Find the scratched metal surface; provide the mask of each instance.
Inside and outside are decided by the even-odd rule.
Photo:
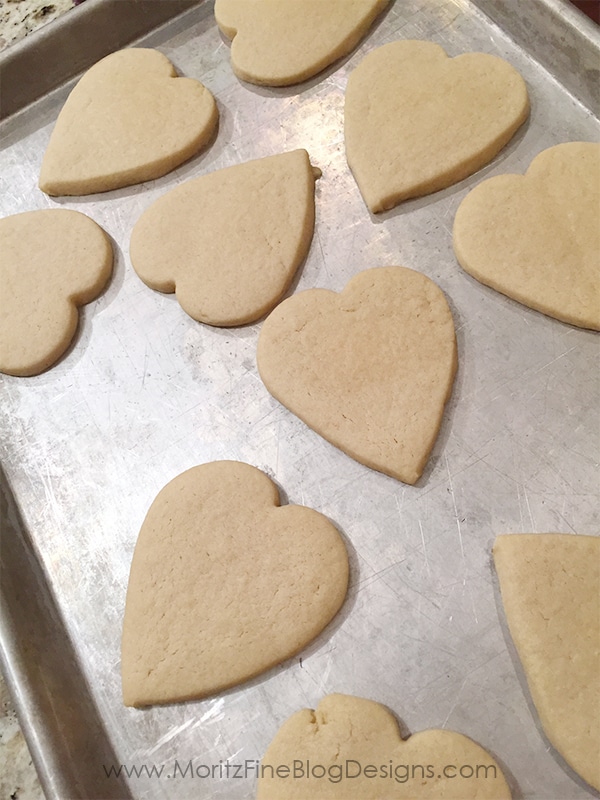
[[[489,554],[495,535],[506,532],[597,532],[598,377],[596,336],[531,311],[481,285],[460,270],[452,254],[450,233],[455,209],[468,190],[484,177],[507,171],[522,172],[537,152],[561,141],[598,138],[599,122],[505,33],[494,26],[467,0],[407,0],[394,5],[372,34],[348,60],[299,88],[274,90],[243,86],[232,76],[226,46],[213,23],[211,2],[147,40],[171,58],[181,73],[201,79],[217,96],[221,117],[218,138],[208,150],[170,175],[148,184],[81,199],[48,199],[36,187],[40,161],[66,91],[47,97],[7,127],[0,163],[3,214],[48,207],[74,208],[90,215],[113,236],[116,258],[114,277],[102,297],[83,309],[79,334],[67,355],[47,373],[26,380],[2,376],[2,432],[0,458],[70,642],[118,765],[165,765],[162,777],[132,777],[126,782],[135,799],[253,797],[254,779],[169,778],[175,761],[196,766],[259,759],[282,722],[300,707],[314,707],[327,692],[345,692],[378,700],[394,711],[411,732],[435,726],[464,732],[490,750],[505,765],[516,797],[573,800],[590,796],[587,788],[563,767],[538,730],[504,626]],[[128,260],[128,238],[133,224],[150,203],[180,181],[224,166],[304,146],[324,173],[317,185],[317,224],[312,248],[293,290],[318,286],[339,290],[360,269],[393,263],[416,268],[437,281],[449,299],[458,335],[459,371],[439,437],[423,478],[412,488],[362,466],[330,446],[271,398],[258,379],[254,353],[260,324],[230,330],[205,327],[186,316],[173,297],[154,293],[139,281]],[[158,490],[182,470],[215,459],[245,460],[275,477],[290,502],[311,505],[335,521],[347,540],[352,569],[349,597],[337,619],[302,655],[246,685],[205,701],[139,711],[121,706],[119,642],[129,564],[140,524]],[[451,55],[476,49],[506,57],[526,77],[533,105],[530,123],[487,168],[456,186],[374,218],[367,212],[344,160],[342,112],[346,76],[369,50],[395,38],[427,38],[442,44]],[[97,793],[105,786],[104,765],[97,763]]]

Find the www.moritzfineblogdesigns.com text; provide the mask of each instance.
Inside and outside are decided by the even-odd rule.
[[[383,764],[364,764],[351,758],[341,762],[327,765],[296,759],[287,764],[262,764],[257,760],[249,760],[239,763],[221,760],[216,764],[194,764],[193,759],[186,762],[174,761],[170,768],[165,764],[136,764],[102,765],[106,778],[115,777],[162,779],[202,779],[225,780],[264,778],[277,778],[281,780],[326,780],[332,783],[338,783],[344,780],[354,780],[360,777],[368,779],[391,780],[401,784],[412,780],[435,779],[450,779],[497,778],[496,766],[492,764],[482,765],[440,765],[398,764],[391,760]]]

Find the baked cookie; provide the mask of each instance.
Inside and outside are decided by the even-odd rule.
[[[48,195],[83,195],[111,190],[157,178],[169,172],[200,151],[211,139],[218,123],[218,110],[212,94],[198,81],[187,78],[178,78],[172,63],[161,53],[152,49],[130,48],[110,54],[95,64],[84,74],[70,94],[59,115],[42,162],[39,186]]]
[[[595,789],[600,790],[600,537],[564,534],[498,535],[493,548],[494,561],[499,580],[503,604],[509,628],[526,676],[530,692],[546,736],[569,765]]]
[[[468,53],[450,59],[440,46],[432,42],[407,40],[389,43],[369,53],[349,76],[345,98],[345,139],[347,160],[368,208],[375,213],[387,210],[404,200],[438,191],[467,177],[492,160],[528,117],[529,107],[527,88],[520,74],[503,59],[483,53]]]
[[[275,86],[294,84],[308,79],[351,51],[366,34],[376,18],[391,0],[277,0],[215,0],[215,18],[223,34],[232,40],[231,59],[233,69],[237,76],[251,83]]]
[[[0,219],[0,285],[3,289],[0,313],[0,372],[18,376],[31,376],[44,371],[58,360],[68,348],[75,334],[79,319],[78,307],[90,302],[99,295],[111,276],[113,260],[112,248],[108,236],[92,219],[77,211],[61,209],[47,209],[26,212]]]
[[[377,800],[471,800],[510,800],[511,793],[500,767],[483,748],[462,734],[440,729],[425,730],[402,740],[396,719],[384,706],[369,700],[334,693],[324,698],[315,710],[302,709],[284,723],[269,746],[259,767],[257,800]]]
[[[318,512],[302,506],[280,506],[277,486],[260,470],[240,462],[222,461],[205,464],[182,473],[159,492],[144,521],[134,552],[127,593],[122,642],[122,680],[124,705],[135,706],[177,702],[209,695],[245,681],[296,654],[325,628],[344,602],[348,578],[348,559],[344,542],[334,525]]]
[[[323,437],[361,463],[413,485],[421,476],[441,423],[444,407],[451,393],[457,363],[456,340],[451,313],[442,291],[427,276],[403,267],[382,267],[366,270],[353,277],[341,294],[320,288],[304,291],[283,301],[264,322],[259,336],[257,358],[260,375],[270,393]]]
[[[273,307],[287,290],[296,271],[307,255],[313,235],[315,215],[315,180],[321,172],[313,168],[305,150],[297,150],[244,163],[213,172],[183,183],[160,198],[147,209],[135,225],[131,236],[130,255],[134,270],[149,287],[162,292],[175,293],[183,309],[196,320],[216,326],[240,325],[258,319]]]
[[[565,322],[584,328],[600,330],[600,143],[575,142],[557,145],[542,152],[533,160],[525,175],[499,175],[483,181],[468,194],[459,206],[454,222],[453,237],[455,254],[463,269],[481,282],[533,309]]]

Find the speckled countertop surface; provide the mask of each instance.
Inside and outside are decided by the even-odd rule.
[[[17,720],[16,713],[4,681],[0,675],[0,799],[5,800],[43,800],[44,796],[35,771],[28,748]]]
[[[0,50],[23,38],[29,33],[57,18],[77,5],[82,0],[0,0]]]

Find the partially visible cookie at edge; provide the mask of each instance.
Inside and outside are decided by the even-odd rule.
[[[493,558],[500,585],[502,601],[510,633],[525,673],[530,693],[546,736],[569,765],[591,786],[600,791],[600,537],[580,534],[538,533],[498,535],[494,543]]]
[[[534,158],[524,175],[512,174],[497,175],[480,183],[464,198],[456,213],[453,229],[453,243],[456,257],[463,269],[479,281],[528,307],[564,322],[581,327],[600,331],[600,143],[571,142],[557,145],[543,151]]]
[[[62,209],[46,209],[26,212],[0,219],[0,282],[4,296],[0,313],[0,371],[17,376],[31,376],[44,371],[57,361],[68,348],[75,334],[79,319],[78,307],[91,301],[100,294],[111,276],[113,261],[113,252],[109,237],[97,223],[78,211]]]
[[[215,0],[215,18],[220,29],[231,41],[231,59],[233,70],[239,78],[255,84],[274,86],[288,86],[307,80],[352,51],[369,30],[376,19],[389,4],[390,0],[290,0]]]
[[[258,768],[257,800],[350,800],[439,800],[510,800],[511,792],[500,765],[484,748],[463,734],[445,729],[426,729],[402,739],[397,720],[386,707],[371,700],[340,694],[329,694],[321,700],[315,710],[304,708],[288,718],[274,736]]]

